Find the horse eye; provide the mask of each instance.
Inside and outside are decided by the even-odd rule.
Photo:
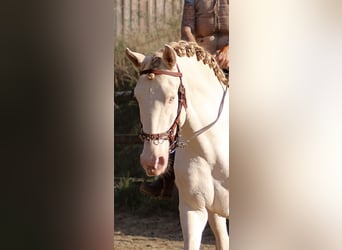
[[[168,101],[170,103],[172,103],[175,98],[176,97],[170,97]]]

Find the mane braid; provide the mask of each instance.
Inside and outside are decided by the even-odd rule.
[[[216,59],[208,52],[205,49],[194,42],[189,42],[182,40],[178,42],[172,42],[170,45],[175,51],[178,56],[181,57],[188,56],[186,57],[191,57],[195,55],[198,61],[202,61],[203,63],[208,65],[211,69],[212,68],[215,74],[219,81],[223,83],[224,85],[228,85],[228,80],[222,70],[217,63]]]

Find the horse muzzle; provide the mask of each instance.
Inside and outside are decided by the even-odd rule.
[[[140,157],[140,163],[146,172],[147,175],[150,176],[158,176],[165,172],[167,165],[168,157],[161,156],[155,157],[156,156],[147,157],[142,154]]]

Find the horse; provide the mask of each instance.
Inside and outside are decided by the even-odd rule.
[[[229,249],[229,239],[227,227],[227,221],[229,214],[229,193],[228,189],[229,171],[229,88],[228,80],[212,55],[196,43],[181,41],[166,44],[160,49],[150,55],[146,55],[126,49],[125,54],[140,72],[140,76],[134,89],[134,94],[138,102],[142,127],[141,136],[144,141],[143,149],[140,158],[140,162],[145,171],[147,176],[158,176],[168,171],[168,163],[171,153],[175,154],[174,162],[175,182],[178,190],[179,200],[179,213],[184,243],[184,250],[200,249],[203,231],[208,221],[215,237],[216,249]]]

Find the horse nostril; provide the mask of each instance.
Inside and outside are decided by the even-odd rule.
[[[158,161],[159,165],[164,165],[165,163],[165,158],[162,156],[158,158]]]
[[[153,156],[149,158],[149,159],[142,156],[140,158],[140,162],[141,166],[145,169],[157,169],[162,166],[165,166],[166,162],[166,158],[162,156],[157,157]]]

